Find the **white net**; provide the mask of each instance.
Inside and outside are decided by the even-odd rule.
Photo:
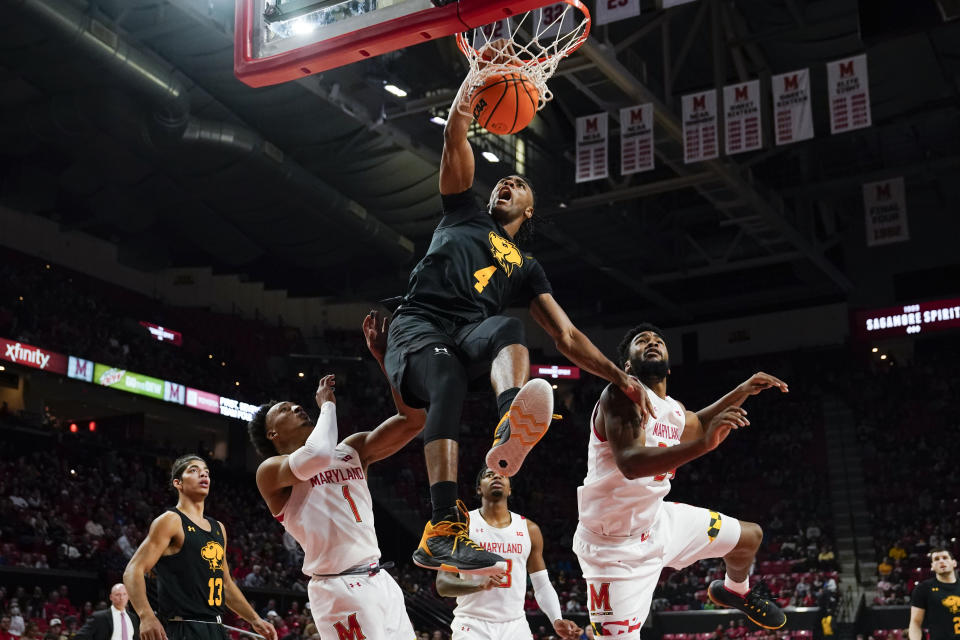
[[[467,82],[471,89],[481,86],[491,77],[511,73],[520,73],[535,85],[539,93],[538,110],[551,100],[552,96],[546,82],[555,72],[560,61],[578,48],[589,36],[591,18],[588,11],[580,0],[564,0],[478,28],[457,35],[457,43],[470,65]],[[458,110],[465,115],[470,115],[469,105],[463,101],[458,104]]]

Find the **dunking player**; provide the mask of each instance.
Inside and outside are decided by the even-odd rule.
[[[254,630],[268,640],[277,640],[275,628],[255,612],[233,580],[226,560],[227,534],[223,525],[211,517],[204,515],[204,502],[209,493],[210,475],[206,462],[197,455],[185,455],[174,461],[171,470],[171,482],[179,497],[176,508],[169,509],[153,521],[146,538],[131,558],[125,570],[123,580],[131,603],[140,618],[140,639],[146,640],[227,640],[220,622],[226,606],[249,623]],[[147,597],[144,574],[155,567],[157,578],[159,619],[152,609]]]
[[[923,640],[923,626],[928,627],[930,640],[957,640],[960,636],[960,584],[956,578],[957,561],[950,550],[943,548],[933,548],[929,554],[934,577],[923,581],[916,585],[911,595],[911,614],[908,632],[910,640]]]
[[[783,612],[757,588],[749,589],[748,572],[763,535],[759,525],[734,519],[716,511],[665,501],[676,468],[716,448],[732,430],[750,424],[741,405],[749,396],[773,387],[787,393],[787,384],[769,374],[757,373],[710,406],[693,413],[665,394],[670,361],[661,330],[646,323],[629,330],[619,347],[619,357],[625,371],[640,379],[660,418],[648,419],[639,414],[635,405],[615,386],[606,387],[592,415],[587,475],[578,491],[579,522],[573,546],[588,585],[589,613],[596,635],[639,638],[662,567],[682,568],[702,559],[722,557],[726,565],[725,580],[715,580],[707,590],[714,602],[739,609],[758,625],[776,630],[787,622]]]
[[[468,543],[467,526],[457,508],[457,456],[462,405],[470,379],[489,373],[501,417],[486,463],[509,477],[516,473],[530,448],[544,435],[552,417],[553,398],[551,386],[539,378],[528,382],[529,360],[520,320],[500,315],[510,303],[528,304],[533,317],[554,339],[559,351],[579,366],[611,382],[649,414],[650,404],[639,383],[607,359],[572,323],[551,294],[551,288],[542,266],[519,246],[533,231],[534,193],[527,179],[514,174],[501,179],[491,192],[486,208],[480,208],[471,189],[474,176],[474,156],[467,134],[471,119],[456,110],[460,100],[467,100],[470,88],[465,80],[450,111],[446,125],[439,181],[444,212],[426,254],[411,272],[407,291],[390,327],[385,371],[408,405],[427,408],[424,447],[433,511],[413,560],[420,567],[465,573],[492,573],[502,570],[502,558]]]
[[[511,491],[510,478],[483,466],[477,477],[476,490],[481,497],[481,508],[470,512],[469,529],[470,538],[486,549],[496,552],[507,560],[508,570],[504,577],[482,577],[483,583],[457,577],[448,572],[438,571],[436,581],[437,592],[443,597],[458,597],[452,624],[452,640],[531,640],[532,636],[525,616],[524,603],[528,573],[539,606],[551,621],[557,634],[565,640],[575,640],[583,631],[574,623],[563,619],[558,595],[550,582],[543,557],[543,534],[535,523],[509,510],[508,501]]]
[[[380,553],[374,526],[371,495],[366,481],[369,464],[394,454],[421,431],[424,421],[423,411],[407,407],[394,390],[393,395],[398,412],[371,431],[352,434],[338,444],[338,435],[333,375],[323,377],[315,396],[321,413],[315,427],[303,408],[291,402],[264,403],[248,425],[249,436],[259,454],[268,458],[260,464],[256,477],[257,485],[268,508],[304,549],[303,573],[311,577],[308,588],[311,611],[321,639],[366,638],[370,640],[411,639],[416,635],[404,607],[403,593],[394,580],[379,561]],[[369,350],[382,366],[388,322],[372,311],[362,323]]]

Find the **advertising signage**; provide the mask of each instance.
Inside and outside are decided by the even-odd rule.
[[[960,327],[960,298],[910,304],[903,306],[857,311],[853,313],[853,337],[863,340],[905,336]]]
[[[94,382],[99,385],[114,388],[119,390],[164,400],[164,381],[159,379],[96,363],[94,369]]]
[[[145,321],[139,321],[139,324],[147,329],[153,338],[161,342],[170,342],[176,346],[182,346],[182,334],[180,332]]]
[[[531,366],[530,376],[534,377],[558,379],[580,379],[580,370],[578,367],[566,365],[561,366],[555,365],[539,365],[535,364]]]
[[[220,398],[218,395],[191,388],[187,388],[185,402],[186,406],[211,413],[220,414]]]
[[[15,364],[64,375],[67,373],[68,360],[67,356],[17,341],[0,338],[0,358]]]

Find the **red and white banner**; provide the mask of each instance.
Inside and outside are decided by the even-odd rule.
[[[190,388],[186,388],[185,402],[186,406],[205,411],[218,414],[220,413],[220,398],[218,395]]]
[[[775,142],[777,146],[813,138],[814,132],[812,113],[812,102],[809,81],[809,68],[772,76],[772,91],[775,135]]]
[[[641,12],[640,0],[597,0],[596,9],[596,24],[601,25],[633,17],[639,16]]]
[[[34,368],[63,375],[67,374],[68,360],[67,356],[17,341],[0,338],[0,358],[18,365]]]
[[[866,53],[850,58],[827,63],[828,91],[830,110],[831,134],[835,134],[871,126],[872,122],[870,106],[868,71]]]
[[[682,97],[682,110],[684,145],[684,163],[689,163],[713,159],[719,157],[718,138],[717,94],[716,89],[694,94],[689,94]]]
[[[877,246],[909,240],[905,195],[904,179],[900,177],[889,180],[863,184],[863,192],[866,220],[866,240],[868,246]]]
[[[623,108],[620,111],[621,174],[625,175],[654,169],[654,107],[652,103]]]
[[[182,346],[182,333],[151,323],[144,321],[139,321],[139,324],[147,329],[152,336],[158,341],[163,342],[167,341],[177,346]]]
[[[580,379],[580,369],[575,366],[541,365],[533,364],[531,367],[530,377],[534,377],[558,379]]]
[[[577,134],[576,155],[576,182],[579,183],[608,177],[608,116],[604,112],[596,114],[577,118],[576,125]]]
[[[729,155],[762,149],[760,80],[754,80],[747,82],[724,86],[723,90],[725,143],[725,154]]]

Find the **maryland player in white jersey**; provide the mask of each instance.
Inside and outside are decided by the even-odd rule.
[[[654,409],[654,417],[642,420],[634,403],[615,387],[606,387],[592,414],[587,476],[578,491],[579,524],[572,543],[586,580],[589,616],[597,636],[617,636],[618,640],[638,639],[663,567],[683,568],[704,558],[723,558],[726,566],[726,579],[714,581],[708,588],[709,597],[717,604],[737,608],[762,627],[774,629],[784,626],[786,618],[761,584],[749,589],[749,570],[762,539],[762,529],[755,523],[740,521],[716,511],[664,500],[677,467],[717,448],[732,430],[750,425],[741,406],[747,397],[773,387],[787,393],[787,383],[760,371],[714,403],[694,414],[665,393],[670,361],[661,330],[646,323],[630,330],[620,344],[620,360],[627,372],[642,381]]]
[[[485,467],[478,473],[476,490],[481,499],[481,507],[468,513],[469,538],[483,548],[504,558],[507,564],[507,573],[502,576],[459,576],[448,572],[437,572],[436,587],[441,596],[458,598],[454,612],[451,640],[531,640],[532,635],[525,616],[524,604],[528,574],[533,586],[538,605],[551,621],[557,634],[565,640],[573,640],[581,635],[581,630],[574,622],[563,619],[559,599],[550,581],[543,558],[543,535],[535,523],[507,509],[512,481],[506,476]]]
[[[315,427],[303,407],[287,401],[263,404],[248,425],[249,436],[260,454],[269,457],[260,464],[255,479],[268,509],[304,549],[303,573],[311,577],[308,590],[311,611],[321,640],[415,640],[415,633],[407,615],[401,589],[380,563],[380,553],[374,526],[371,495],[367,483],[368,466],[397,452],[423,429],[425,412],[405,406],[396,391],[392,390],[397,413],[371,431],[352,434],[338,443],[333,375],[322,377],[315,397],[321,413]],[[363,328],[369,350],[382,366],[388,322],[373,311],[364,319]]]

